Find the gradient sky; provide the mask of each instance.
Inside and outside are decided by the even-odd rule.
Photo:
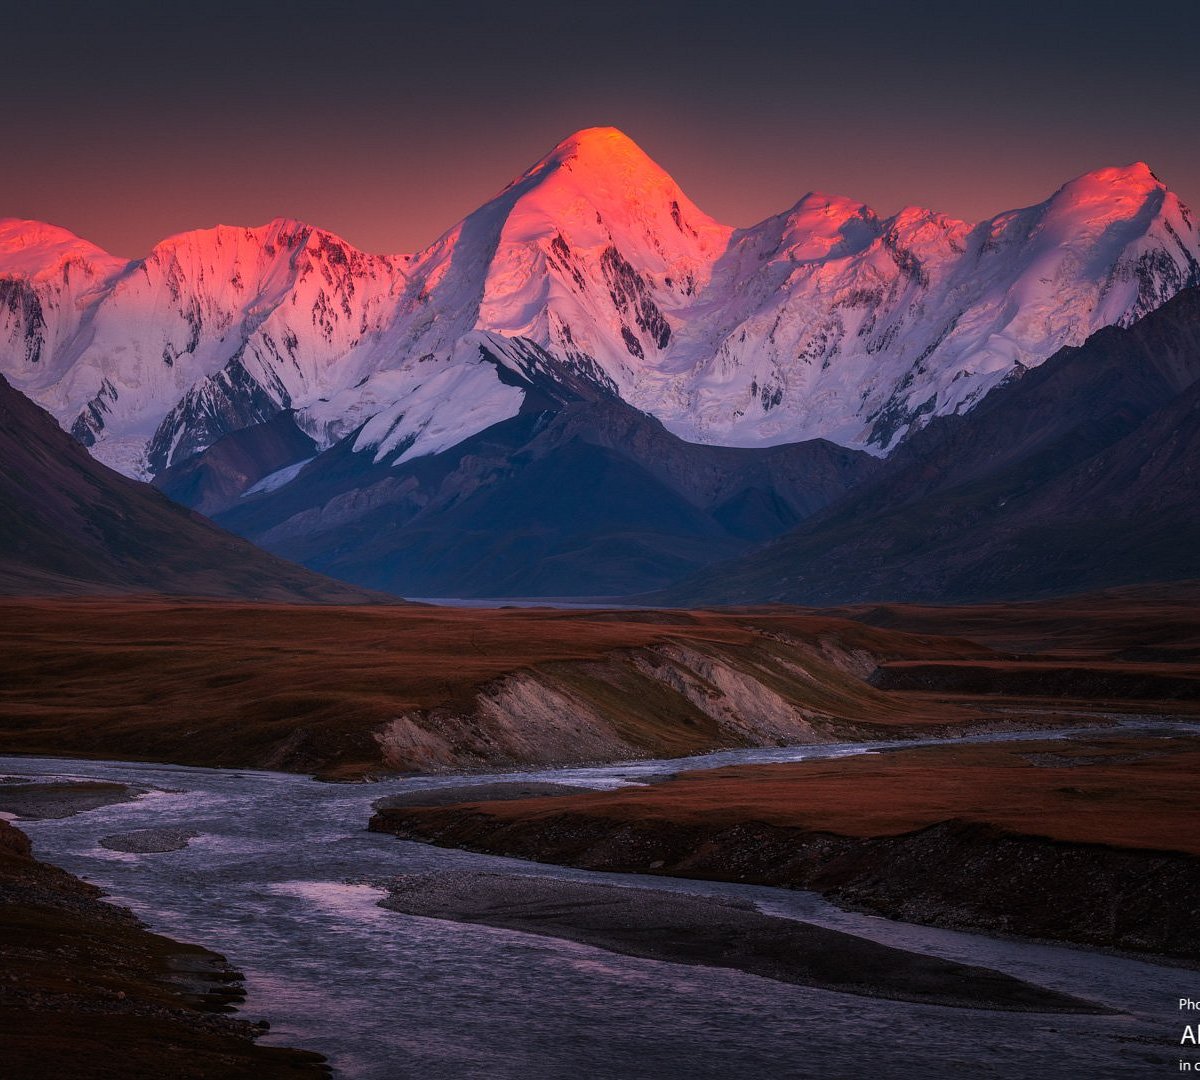
[[[1200,208],[1200,83],[1195,73],[1195,3],[1062,2],[1018,3],[627,3],[452,3],[309,2],[217,4],[1,2],[6,88],[0,170],[0,214],[59,223],[121,255],[138,256],[171,232],[221,223],[254,225],[284,213],[330,229],[367,251],[404,252],[421,248],[577,128],[613,124],[630,134],[716,219],[750,225],[816,189],[860,198],[886,214],[913,202],[971,219],[1041,200],[1073,175],[1142,158],[1189,203]]]

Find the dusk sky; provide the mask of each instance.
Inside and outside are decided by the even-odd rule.
[[[1040,200],[1080,171],[1143,159],[1191,205],[1200,204],[1200,87],[1194,59],[1195,5],[1179,3],[898,4],[477,3],[401,4],[297,0],[275,4],[37,4],[4,4],[6,107],[0,214],[59,223],[118,254],[137,257],[169,233],[221,223],[254,225],[283,213],[329,228],[365,250],[402,253],[423,247],[577,128],[609,124],[627,131],[714,218],[743,227],[786,208],[812,188],[852,196],[887,214],[914,202],[971,220]]]

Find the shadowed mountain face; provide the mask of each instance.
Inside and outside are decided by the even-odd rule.
[[[908,441],[868,483],[765,549],[701,574],[671,590],[670,600],[691,603],[763,601],[830,603],[875,600],[962,601],[1042,596],[1112,585],[1200,577],[1200,290],[1188,290],[1128,329],[1108,328],[992,393],[969,415],[937,419]]]
[[[0,593],[47,595],[147,592],[198,596],[357,603],[370,599],[366,594],[278,559],[229,534],[142,483],[129,480],[97,462],[46,413],[0,379]]]
[[[559,394],[558,402],[532,386],[527,395],[532,407],[441,454],[393,465],[394,455],[377,460],[353,451],[354,435],[305,466],[291,483],[273,492],[247,495],[217,517],[223,525],[282,555],[346,580],[408,596],[615,596],[665,585],[715,560],[736,555],[788,529],[839,496],[880,467],[867,455],[821,441],[757,450],[704,446],[683,442],[654,420],[607,394]]]
[[[154,485],[175,500],[210,516],[236,501],[242,492],[281,470],[316,456],[316,443],[296,426],[293,413],[289,410],[280,413],[267,422],[233,432],[203,452],[165,469],[154,478]]]

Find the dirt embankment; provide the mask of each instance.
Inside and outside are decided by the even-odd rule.
[[[694,772],[652,787],[490,804],[380,809],[371,828],[442,845],[599,870],[659,874],[816,889],[838,901],[909,921],[1023,935],[1188,958],[1200,958],[1200,816],[1194,799],[1194,778],[1200,765],[1200,739],[1113,739],[911,749],[841,760]]]
[[[863,609],[840,614],[781,608],[692,612],[293,606],[164,600],[0,600],[0,752],[161,760],[206,766],[275,768],[349,778],[386,770],[434,771],[688,755],[717,749],[863,738],[902,738],[919,733],[1064,723],[1058,712],[1185,712],[1200,708],[1200,654],[1167,645],[1190,640],[1181,629],[1196,621],[1188,598],[1131,595],[1100,601],[965,609]]]
[[[905,634],[815,614],[443,609],[411,606],[340,608],[147,600],[137,601],[0,601],[0,649],[6,671],[0,695],[0,751],[161,760],[208,766],[256,766],[352,777],[379,770],[435,770],[683,755],[725,747],[818,741],[865,732],[893,732],[923,725],[978,722],[979,710],[921,702],[918,707],[867,684],[878,663],[887,659],[987,658],[992,651],[961,640]]]
[[[101,902],[99,889],[33,858],[27,837],[18,829],[0,820],[0,1066],[5,1080],[141,1080],[220,1078],[224,1080],[302,1080],[330,1075],[319,1054],[255,1044],[263,1029],[223,1014],[241,997],[240,978],[218,954],[150,933],[125,909]]]
[[[790,745],[828,742],[852,736],[868,726],[850,719],[870,711],[894,719],[896,706],[850,670],[855,663],[875,670],[871,657],[851,657],[831,638],[820,644],[764,638],[742,642],[673,640],[616,650],[593,660],[549,664],[503,676],[478,688],[468,703],[407,711],[389,722],[376,736],[384,766],[401,770],[528,764],[549,765],[685,754],[724,747]]]

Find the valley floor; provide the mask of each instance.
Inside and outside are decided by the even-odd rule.
[[[790,1016],[795,1002],[841,1017],[845,989],[890,1001],[976,1003],[988,1016],[977,1029],[1016,1061],[1029,1053],[1025,1031],[994,1020],[995,1008],[1125,1008],[1107,985],[1056,975],[1068,949],[1008,968],[997,948],[978,938],[961,958],[921,948],[909,957],[863,946],[867,910],[907,923],[1116,949],[1191,965],[1200,958],[1200,641],[1195,586],[1126,591],[1026,605],[939,609],[896,604],[825,612],[781,608],[721,612],[325,607],[145,600],[3,600],[0,633],[0,753],[79,759],[78,776],[33,758],[10,758],[10,769],[55,782],[9,784],[3,809],[44,820],[28,824],[40,843],[64,844],[65,865],[122,883],[120,894],[165,920],[157,928],[228,951],[238,964],[266,971],[264,999],[305,1018],[295,1041],[351,1061],[363,1040],[352,1027],[394,1040],[395,1003],[401,995],[435,1027],[443,1018],[427,955],[445,955],[450,1001],[474,1000],[502,965],[496,1007],[516,1010],[503,1027],[505,1039],[543,1022],[535,996],[526,1001],[504,981],[569,981],[583,1031],[599,984],[640,1034],[643,1004],[627,998],[628,979],[648,979],[657,995],[676,994],[644,964],[660,962],[735,969],[701,978],[716,994],[691,1038],[711,1030],[727,993],[759,1016],[758,990],[743,1002],[736,980],[762,975],[790,986],[769,993]],[[0,990],[27,1074],[47,1038],[105,1052],[166,1025],[154,1038],[201,1061],[232,1055],[209,1075],[272,1075],[275,1067],[320,1075],[317,1060],[272,1050],[262,1066],[247,1026],[216,1021],[174,984],[175,956],[216,955],[151,935],[100,903],[93,887],[32,860],[15,829],[0,860],[0,943],[18,966],[16,983]],[[670,888],[707,890],[703,904],[654,894],[613,902],[558,865],[613,873],[658,875]],[[806,909],[819,900],[762,885],[817,891],[844,909],[826,927],[852,925],[852,941],[770,917],[783,893]],[[972,1025],[913,1012],[936,1036],[915,1038],[884,1076],[923,1076],[932,1038],[952,1041]],[[434,1038],[417,1039],[403,1051],[417,1070],[458,1077],[454,1056]],[[624,954],[612,980],[527,936]],[[1116,1049],[1123,1020],[1092,1019],[1129,1067],[1156,1058],[1154,1028]],[[351,938],[382,951],[377,1000],[356,969],[363,951],[339,952]],[[854,1032],[815,1025],[842,1066],[858,1061]],[[514,1071],[562,1039],[515,1041],[504,1051]],[[234,771],[255,766],[380,784],[314,784],[302,776]],[[495,1064],[500,1029],[481,1031],[472,1061]],[[752,891],[760,913],[718,903],[721,889]],[[386,1055],[347,1074],[392,1077]],[[221,766],[217,772],[82,758]],[[476,937],[429,927],[430,918],[474,927]],[[1043,1037],[1065,1061],[1071,1050],[1054,1027]],[[322,987],[340,979],[344,1018]],[[784,940],[796,956],[781,968],[770,958]],[[929,961],[929,955],[978,963],[988,972]],[[308,949],[329,949],[316,982]],[[56,819],[87,804],[85,826]],[[271,1000],[271,964],[288,990]],[[737,1047],[776,1061],[774,1045]],[[1062,1075],[1090,1075],[1082,1058]]]
[[[297,775],[115,762],[9,757],[0,766],[13,778],[0,789],[43,783],[123,785],[144,794],[64,818],[23,821],[41,855],[103,886],[161,933],[218,948],[247,973],[246,1016],[271,1020],[269,1042],[318,1050],[346,1080],[512,1078],[584,1075],[613,1080],[837,1076],[911,1080],[936,1073],[969,1076],[982,1053],[998,1072],[1014,1076],[1137,1077],[1151,1064],[1174,1063],[1179,998],[1195,974],[1157,959],[990,937],[881,919],[831,905],[812,892],[751,884],[587,871],[415,843],[363,828],[372,804],[421,803],[426,813],[452,811],[467,785],[515,810],[560,801],[559,787],[624,788],[611,796],[653,796],[694,780],[680,770],[733,765],[735,771],[788,760],[820,769],[853,759],[869,765],[915,752],[862,743],[721,752],[706,759],[655,761],[510,774],[395,777],[375,784],[328,784]],[[989,751],[1001,743],[1041,760],[1044,736],[1009,734],[955,745]],[[84,957],[49,952],[68,978],[88,978]],[[55,1013],[30,1017],[29,1034],[45,1033]],[[749,835],[748,857],[764,852]],[[129,844],[150,834],[163,843]]]
[[[884,606],[823,610],[777,608],[707,611],[456,609],[415,606],[343,607],[144,599],[0,600],[0,752],[165,761],[204,766],[273,768],[347,779],[392,772],[509,768],[686,755],[723,748],[801,744],[1071,724],[1086,716],[1200,712],[1200,587],[1185,584],[1040,603],[954,608]]]

